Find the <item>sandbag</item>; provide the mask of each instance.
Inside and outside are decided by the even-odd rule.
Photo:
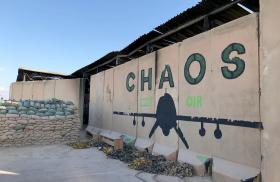
[[[19,113],[20,115],[25,114],[27,114],[27,111],[21,110],[23,111],[19,111]]]
[[[36,112],[32,110],[28,110],[30,111],[27,111],[27,115],[35,115],[36,113]]]
[[[0,110],[5,110],[8,109],[4,106],[0,106]]]
[[[6,114],[7,112],[7,110],[0,110],[0,114]]]
[[[8,114],[17,114],[20,113],[16,110],[8,110]]]
[[[19,106],[18,109],[20,111],[27,111],[28,109],[28,108],[23,106]]]
[[[58,111],[57,110],[56,115],[60,116],[64,116],[66,114],[63,112]]]
[[[30,107],[30,101],[29,100],[25,100],[21,103],[24,103],[22,105],[25,107]]]
[[[9,110],[16,110],[16,107],[14,106],[6,106],[6,109]]]

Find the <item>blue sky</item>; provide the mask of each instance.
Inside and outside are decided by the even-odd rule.
[[[22,67],[63,73],[69,74],[82,67],[92,62],[107,53],[114,50],[120,50],[141,35],[148,32],[157,26],[197,3],[199,0],[143,0],[139,1],[135,0],[62,0],[0,0],[0,97],[8,98],[8,90],[10,83],[15,81],[17,74],[17,68]]]

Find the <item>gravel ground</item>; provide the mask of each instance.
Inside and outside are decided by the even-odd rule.
[[[126,164],[120,161],[107,158],[103,153],[95,148],[81,149],[72,149],[71,147],[64,145],[51,145],[47,146],[33,146],[17,148],[0,148],[0,182],[57,182],[55,181],[63,182],[99,182],[103,181],[110,182],[120,181],[127,182],[139,182],[143,181],[152,182],[157,181],[168,182],[172,181],[199,182],[212,182],[209,178],[194,177],[181,179],[176,177],[149,174],[129,169]]]

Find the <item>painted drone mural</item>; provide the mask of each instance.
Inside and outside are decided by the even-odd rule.
[[[215,139],[222,139],[222,132],[219,125],[225,125],[258,129],[262,129],[263,127],[261,122],[239,120],[235,120],[220,118],[197,117],[191,116],[177,115],[176,109],[173,98],[170,94],[166,93],[159,99],[157,106],[156,113],[129,113],[114,111],[113,114],[118,115],[125,115],[134,117],[133,124],[136,125],[136,117],[142,117],[142,125],[144,128],[145,122],[145,117],[155,118],[155,123],[150,132],[149,137],[151,138],[157,128],[160,127],[164,135],[168,136],[171,129],[174,129],[188,150],[189,146],[188,143],[183,133],[177,123],[177,121],[186,122],[195,122],[200,123],[201,127],[198,134],[202,137],[207,133],[204,127],[204,123],[216,124],[216,128],[214,132]],[[231,80],[237,79],[239,77],[244,73],[246,63],[240,56],[246,53],[246,47],[241,43],[230,43],[221,53],[221,60],[224,64],[235,65],[236,68],[233,70],[227,66],[223,66],[219,69],[224,79]],[[192,53],[186,60],[183,71],[186,82],[190,85],[197,85],[202,81],[206,74],[206,58],[200,53]],[[161,73],[158,89],[162,89],[165,82],[168,83],[170,88],[174,88],[174,83],[170,65],[165,64],[163,71]],[[148,90],[152,90],[152,68],[148,68],[148,76],[145,76],[145,69],[141,70],[141,75],[140,79],[141,91],[144,91],[144,83],[148,84]],[[136,86],[132,81],[136,79],[136,73],[131,72],[127,75],[126,82],[126,87],[128,92],[132,92]],[[193,76],[190,71],[190,66],[195,62],[199,63],[199,75]],[[231,55],[234,51],[238,56],[232,57]]]
[[[177,124],[177,121],[188,122],[196,122],[200,123],[201,127],[199,130],[199,134],[201,137],[205,136],[206,131],[204,127],[204,123],[216,124],[216,128],[214,132],[215,139],[222,139],[222,132],[219,125],[225,125],[243,127],[249,128],[262,129],[263,127],[261,122],[250,121],[238,120],[234,120],[219,118],[198,117],[179,115],[176,114],[176,108],[173,99],[171,95],[166,92],[159,100],[157,105],[156,114],[150,113],[129,113],[114,111],[113,114],[118,115],[122,115],[129,116],[133,117],[132,123],[136,126],[136,117],[142,117],[142,123],[141,123],[144,128],[145,124],[145,117],[154,118],[156,120],[149,134],[149,138],[151,138],[155,132],[155,130],[159,127],[161,128],[163,135],[168,136],[171,129],[174,129],[179,137],[182,141],[187,149],[189,149],[189,146],[187,140],[184,135],[180,128]]]

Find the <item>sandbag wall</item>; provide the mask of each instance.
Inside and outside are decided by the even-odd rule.
[[[79,138],[80,134],[81,124],[77,108],[71,101],[65,102],[61,100],[53,99],[51,100],[23,100],[19,102],[12,101],[8,101],[4,103],[0,103],[0,147],[13,146],[37,145],[48,144],[56,144],[67,143],[75,141]]]
[[[91,87],[89,125],[99,128],[119,132],[141,139],[155,143],[153,148],[159,152],[165,150],[182,152],[187,149],[208,156],[213,156],[260,169],[261,156],[260,143],[261,126],[259,112],[259,66],[258,43],[258,25],[257,15],[253,14],[239,19],[173,45],[118,66],[112,69],[91,76]]]
[[[80,113],[79,113],[81,121],[82,121],[83,115],[83,102],[84,104],[83,97],[84,99],[83,83],[82,79],[61,79],[59,80],[50,80],[36,81],[16,82],[12,83],[10,87],[10,100],[16,100],[16,101],[28,99],[35,100],[46,100],[54,98],[68,101],[72,101],[79,109]]]

